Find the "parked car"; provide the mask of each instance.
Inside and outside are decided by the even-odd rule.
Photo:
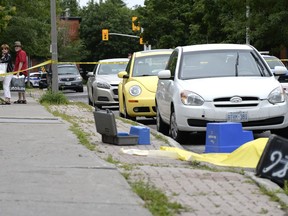
[[[136,52],[133,54],[125,71],[119,72],[118,77],[123,79],[119,84],[119,89],[118,93],[119,97],[119,112],[120,116],[129,119],[136,120],[136,117],[140,116],[145,117],[156,117],[155,100],[155,95],[158,78],[157,76],[159,71],[164,69],[173,50],[165,49],[160,50],[151,50]]]
[[[264,56],[262,53],[262,56],[265,60],[269,66],[273,73],[274,73],[275,68],[277,67],[279,71],[279,68],[283,68],[281,69],[287,72],[286,73],[275,78],[279,79],[278,80],[282,85],[286,93],[288,94],[288,71],[283,62],[279,59],[277,57],[265,54]]]
[[[100,108],[103,106],[118,106],[119,102],[118,101],[118,85],[121,79],[116,75],[121,71],[125,70],[129,60],[128,58],[114,58],[112,59],[107,59],[99,60],[100,64],[95,66],[93,72],[88,72],[87,90],[88,96],[88,103],[93,106]]]
[[[204,45],[197,45],[178,47],[174,50],[169,60],[166,70],[160,71],[158,75],[159,79],[156,92],[157,126],[157,130],[165,134],[169,133],[172,138],[180,142],[184,140],[187,134],[191,132],[205,132],[207,123],[214,122],[241,122],[244,129],[255,131],[263,131],[270,130],[274,133],[288,138],[288,110],[287,97],[280,83],[275,79],[273,74],[265,61],[257,50],[253,47],[249,45],[229,44],[206,44]],[[275,68],[274,75],[280,75],[284,73],[282,69]]]
[[[41,74],[44,72],[40,71],[38,72],[32,72],[29,74],[29,78],[28,75],[25,79],[25,83],[27,86],[28,82],[29,81],[31,87],[39,87],[39,83],[41,76]]]
[[[83,86],[82,77],[80,74],[78,67],[74,64],[59,64],[58,66],[57,64],[58,76],[58,84],[59,90],[73,90],[77,92],[82,92],[84,91]],[[51,66],[48,72],[48,86],[51,86],[52,76],[53,75],[52,71],[52,67]]]

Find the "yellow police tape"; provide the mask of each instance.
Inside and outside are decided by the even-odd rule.
[[[54,63],[55,64],[127,64],[127,62],[61,62],[49,60],[48,60],[44,62],[36,65],[32,67],[30,67],[24,70],[20,70],[7,73],[1,74],[0,73],[0,77],[3,76],[13,75],[17,73],[24,72],[22,71],[27,71],[37,68],[42,67],[46,65]]]

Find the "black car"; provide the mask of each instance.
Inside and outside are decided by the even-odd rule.
[[[48,87],[47,78],[47,73],[45,73],[41,74],[41,75],[39,83],[39,88],[42,89],[47,88]]]

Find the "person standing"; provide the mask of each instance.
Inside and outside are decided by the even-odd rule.
[[[6,44],[2,44],[1,46],[2,52],[2,56],[0,60],[0,63],[4,63],[7,64],[7,68],[6,72],[8,73],[13,71],[12,59],[10,54],[9,51],[9,46]],[[1,105],[10,105],[11,103],[10,98],[11,100],[10,83],[13,76],[11,73],[10,75],[6,75],[4,78],[3,83],[4,96],[5,100],[3,101]]]
[[[16,51],[16,55],[14,71],[20,71],[22,71],[21,72],[17,72],[17,76],[22,75],[23,75],[26,77],[28,75],[28,71],[26,70],[28,67],[27,56],[26,52],[22,49],[22,45],[20,41],[16,41],[14,45],[15,51]],[[18,92],[18,100],[13,103],[21,104],[25,104],[27,103],[26,98],[25,91],[23,92]],[[23,71],[20,70],[25,70]]]

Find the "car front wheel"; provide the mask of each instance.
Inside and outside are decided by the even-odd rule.
[[[182,143],[186,140],[188,133],[189,132],[180,131],[177,126],[175,111],[173,109],[170,116],[170,126],[169,135],[175,140],[180,143]]]

